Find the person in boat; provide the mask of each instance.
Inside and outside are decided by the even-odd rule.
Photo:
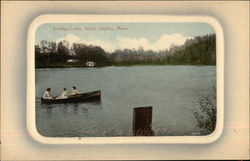
[[[70,95],[75,95],[80,94],[78,90],[77,90],[75,86],[74,87],[73,85],[72,90]]]
[[[63,91],[60,96],[59,96],[55,99],[64,99],[68,97],[67,94],[67,89],[65,88],[63,88]]]
[[[52,95],[50,94],[51,88],[47,88],[47,89],[44,93],[42,98],[45,99],[53,99]]]

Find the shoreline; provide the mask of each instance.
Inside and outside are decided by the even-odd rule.
[[[215,66],[216,68],[216,65],[210,64],[136,64],[126,65],[120,64],[122,65],[110,65],[96,66],[92,67],[77,65],[66,65],[50,66],[35,67],[35,69],[52,68],[95,68],[112,67],[124,67],[141,66]]]

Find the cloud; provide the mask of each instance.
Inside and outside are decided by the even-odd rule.
[[[127,37],[127,38],[118,37],[117,40],[118,40],[118,44],[117,47],[121,49],[125,49],[126,48],[131,49],[133,48],[138,49],[140,47],[144,47],[142,48],[146,49],[146,47],[150,45],[149,40],[145,38],[136,39],[130,38]]]
[[[65,40],[69,42],[69,44],[70,48],[73,44],[74,43],[83,43],[87,45],[90,45],[101,46],[104,50],[112,52],[113,50],[114,52],[114,46],[110,43],[104,42],[106,41],[98,40],[93,41],[89,40],[84,40],[77,36],[73,34],[67,34],[65,37],[57,39],[56,41],[57,43],[61,41]]]
[[[177,33],[174,34],[165,34],[160,37],[156,42],[152,43],[150,43],[148,39],[144,38],[137,39],[129,38],[118,38],[118,47],[122,49],[129,48],[129,49],[133,48],[138,49],[139,47],[143,47],[146,50],[151,50],[156,51],[169,49],[171,46],[172,45],[180,45],[184,44],[187,39],[191,37],[182,36],[184,35]]]
[[[183,45],[187,39],[189,39],[192,37],[186,37],[181,34],[177,33],[175,34],[167,35],[167,34],[160,36],[162,37],[158,40],[153,44],[152,44],[151,48],[158,50],[163,50],[167,48],[168,50],[171,46],[172,45]]]
[[[150,42],[147,38],[141,37],[143,38],[138,38],[122,37],[118,37],[116,42],[114,43],[106,42],[102,40],[84,40],[77,36],[73,34],[68,34],[64,37],[56,40],[57,43],[61,41],[66,40],[69,42],[69,46],[72,46],[73,43],[83,43],[87,45],[94,45],[101,46],[105,51],[112,52],[118,49],[137,49],[142,46],[144,50],[151,50],[156,51],[169,49],[172,45],[180,45],[184,44],[187,39],[190,39],[190,37],[187,37],[179,33],[175,33],[173,34],[165,34],[161,36],[158,40],[154,42]]]
[[[81,42],[81,38],[73,34],[67,34],[65,37],[57,39],[56,41],[57,43],[61,41],[66,40],[69,42],[69,43],[71,47],[73,43],[77,43]]]

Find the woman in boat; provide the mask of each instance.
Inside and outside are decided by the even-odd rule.
[[[59,97],[56,98],[58,99],[63,99],[67,98],[67,89],[65,88],[63,88],[63,91]]]
[[[44,93],[42,98],[45,99],[53,99],[52,95],[50,95],[51,88],[47,88],[47,89]]]
[[[78,90],[77,90],[75,86],[74,87],[73,85],[72,90],[70,95],[75,95],[80,94]]]

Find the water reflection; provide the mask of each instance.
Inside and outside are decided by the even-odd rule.
[[[62,106],[60,107],[63,107],[62,110],[64,114],[67,114],[69,109],[66,104],[62,104],[58,107]]]
[[[94,101],[96,102],[82,103],[75,103],[57,104],[41,104],[41,107],[44,109],[46,109],[46,112],[50,118],[51,114],[52,116],[53,111],[57,111],[55,112],[62,111],[60,112],[64,114],[65,117],[65,114],[69,114],[71,113],[75,115],[80,114],[78,113],[82,113],[86,114],[89,113],[89,109],[93,109],[98,110],[104,109],[103,108],[101,104],[101,101]]]
[[[77,104],[73,104],[73,110],[74,108],[73,112],[74,110],[74,114],[76,114],[79,108],[79,105]]]
[[[50,107],[49,107],[47,109],[47,114],[49,114],[49,117],[52,112],[52,108]]]
[[[88,113],[89,112],[88,108],[83,107],[82,109],[81,107],[81,112],[84,113]]]
[[[216,83],[216,67],[178,66],[145,66],[143,67],[111,67],[96,69],[98,68],[88,69],[84,68],[70,69],[66,68],[60,69],[42,69],[36,70],[36,120],[37,128],[41,135],[58,137],[73,136],[89,136],[93,137],[102,136],[132,136],[133,115],[132,108],[140,106],[153,105],[154,108],[152,125],[156,136],[187,135],[199,135],[200,128],[196,126],[197,122],[194,117],[192,110],[196,110],[196,104],[189,99],[197,98],[196,90],[203,95],[208,94],[211,84]],[[101,101],[97,102],[88,102],[73,104],[74,103],[62,104],[50,104],[52,105],[41,104],[40,98],[44,91],[48,85],[53,89],[51,95],[57,95],[56,91],[60,91],[61,87],[71,88],[72,82],[78,87],[81,92],[92,91],[98,89],[102,91]],[[64,75],[64,79],[60,78]]]

